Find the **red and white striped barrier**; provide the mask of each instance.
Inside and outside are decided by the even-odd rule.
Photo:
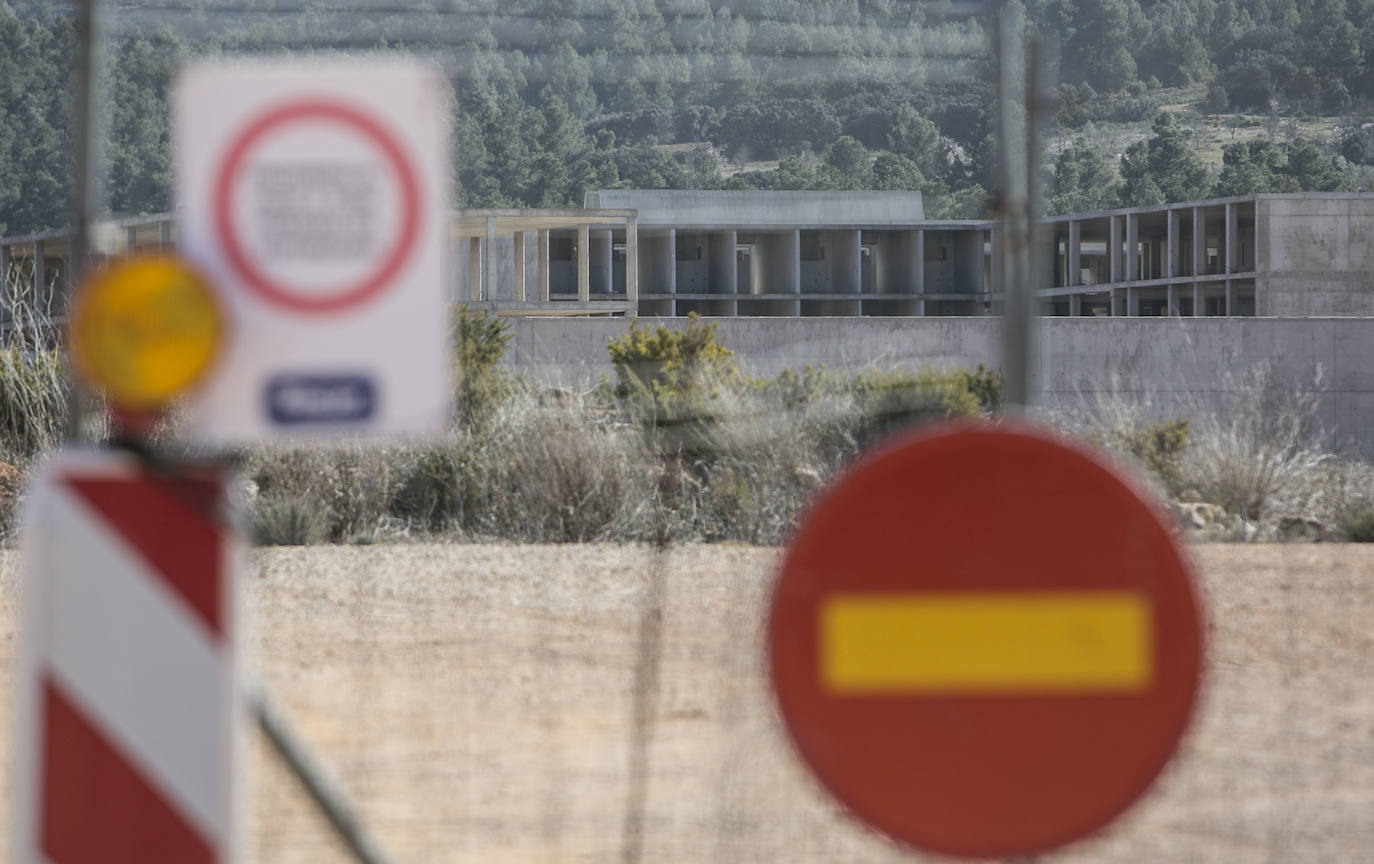
[[[175,479],[152,475],[126,453],[89,451],[61,454],[38,475],[31,488],[24,534],[23,632],[17,677],[13,859],[18,864],[205,864],[231,861],[235,824],[234,758],[237,715],[235,580],[238,557],[232,531],[220,524],[224,486],[216,473]]]

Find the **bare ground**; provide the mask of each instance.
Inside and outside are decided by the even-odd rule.
[[[832,806],[791,755],[776,724],[760,665],[759,625],[777,551],[733,546],[681,546],[660,557],[641,546],[434,545],[272,550],[256,553],[245,597],[252,624],[250,657],[307,737],[354,795],[367,821],[398,862],[653,862],[900,861],[914,857],[866,831]],[[1053,857],[1053,861],[1360,861],[1374,859],[1374,546],[1198,546],[1194,549],[1211,612],[1209,674],[1199,718],[1177,761],[1145,800],[1108,830]],[[347,860],[284,770],[255,741],[246,861],[324,863]],[[633,792],[631,762],[637,683],[652,685],[636,661],[661,636],[657,697],[648,705],[647,773],[642,796]],[[15,625],[13,561],[6,558],[0,602],[0,671],[7,685]],[[644,612],[657,605],[662,609],[661,632]]]

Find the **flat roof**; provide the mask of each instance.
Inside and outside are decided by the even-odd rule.
[[[583,205],[590,209],[637,210],[640,227],[723,229],[883,227],[889,225],[910,225],[925,221],[921,192],[704,190],[647,190],[616,189],[587,192]]]

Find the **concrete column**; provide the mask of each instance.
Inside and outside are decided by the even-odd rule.
[[[550,302],[550,233],[548,229],[539,229],[536,236],[537,254],[536,274],[537,294],[537,300],[542,303]]]
[[[639,257],[637,216],[629,216],[626,223],[626,256],[625,263],[626,273],[625,280],[627,299],[633,314],[638,314],[638,279]],[[734,256],[732,249],[731,259],[733,262]]]
[[[924,229],[918,229],[915,233],[914,245],[908,256],[911,276],[911,290],[918,295],[925,293],[925,256],[924,252],[925,246],[925,233]]]
[[[1082,296],[1078,294],[1069,295],[1069,315],[1072,317],[1080,317],[1082,314]]]
[[[577,225],[577,285],[579,302],[589,302],[590,272],[589,226],[584,223]]]
[[[1114,282],[1121,281],[1123,273],[1122,262],[1123,255],[1122,248],[1123,241],[1121,216],[1110,216],[1108,253],[1109,267],[1109,281]]]
[[[1234,281],[1227,279],[1225,287],[1225,315],[1229,317],[1235,316],[1237,291],[1237,287]]]
[[[175,244],[173,235],[175,227],[175,222],[170,218],[159,223],[158,228],[158,233],[159,237],[158,242],[160,251],[170,247]]]
[[[1192,313],[1193,317],[1203,317],[1205,314],[1203,290],[1201,283],[1195,281],[1192,286],[1193,306]]]
[[[732,231],[710,233],[707,238],[709,277],[709,293],[733,295],[737,293],[737,269],[735,251],[737,243],[737,233]]]
[[[12,301],[13,297],[10,279],[11,256],[9,246],[0,245],[0,319],[7,322],[13,319]]]
[[[522,303],[526,301],[526,235],[524,231],[516,230],[513,235],[513,263],[514,301]]]
[[[1192,237],[1193,257],[1192,275],[1196,278],[1205,274],[1206,266],[1206,252],[1205,211],[1200,207],[1193,207]]]
[[[1126,214],[1126,280],[1133,281],[1140,279],[1139,240],[1139,219],[1138,214]]]
[[[1169,209],[1167,213],[1167,240],[1164,271],[1165,278],[1174,278],[1180,275],[1180,240],[1179,236],[1180,222],[1178,210]]]
[[[35,313],[50,311],[47,302],[47,280],[44,245],[43,241],[36,241],[33,245],[33,267],[32,282],[33,290],[31,295]]]
[[[611,230],[599,229],[590,233],[589,260],[590,290],[598,293],[607,294],[611,292],[613,284],[612,259],[613,238]]]
[[[483,267],[483,259],[482,240],[478,237],[472,237],[469,241],[468,268],[468,296],[470,301],[478,303],[481,299]]]
[[[1137,288],[1133,287],[1128,287],[1125,292],[1126,298],[1126,315],[1131,318],[1139,315],[1139,292]]]
[[[482,260],[486,300],[495,301],[498,296],[498,268],[495,260],[498,247],[496,221],[495,217],[486,217],[486,234],[485,253]]]
[[[1002,248],[1005,241],[1005,232],[1000,229],[994,228],[991,232],[992,259],[991,282],[990,290],[994,292],[1005,292],[1007,288],[1007,281],[1004,266],[1004,256]],[[922,261],[922,270],[924,269]]]
[[[1067,252],[1067,279],[1066,286],[1076,286],[1082,284],[1081,250],[1081,223],[1077,220],[1070,220],[1069,225]]]
[[[136,227],[131,226],[124,229],[124,252],[126,255],[131,254],[135,251],[137,244],[137,231]]]
[[[1167,289],[1168,294],[1167,305],[1167,313],[1169,316],[1176,317],[1180,315],[1179,301],[1180,297],[1180,287],[1176,284],[1170,284]]]
[[[1237,243],[1238,239],[1237,216],[1237,209],[1235,203],[1227,203],[1225,207],[1225,227],[1224,248],[1225,272],[1229,275],[1238,271],[1238,260]],[[1228,298],[1227,314],[1231,314],[1231,307]]]
[[[1125,315],[1125,289],[1120,287],[1113,287],[1110,292],[1111,314],[1114,318]]]

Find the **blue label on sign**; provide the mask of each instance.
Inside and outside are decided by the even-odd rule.
[[[335,423],[365,420],[373,415],[376,403],[374,386],[370,378],[358,375],[289,374],[277,376],[268,381],[265,393],[267,412],[274,423],[285,425],[316,423]]]

